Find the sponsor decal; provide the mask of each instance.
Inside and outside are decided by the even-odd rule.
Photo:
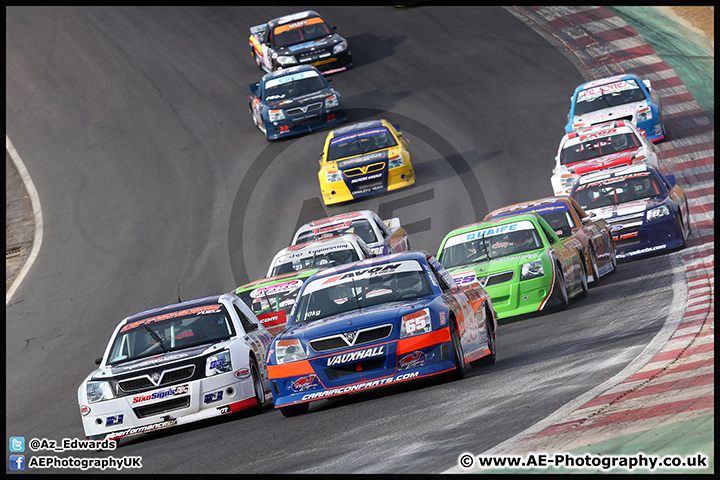
[[[619,241],[624,240],[635,237],[639,235],[639,232],[635,231],[637,232],[634,232],[617,236],[613,236],[613,240],[615,241]]]
[[[234,372],[234,377],[240,379],[250,377],[251,373],[249,368],[242,368]]]
[[[188,393],[189,389],[188,383],[184,385],[172,387],[167,389],[154,392],[148,395],[141,395],[133,397],[132,404],[140,403],[152,400],[157,400],[168,397],[183,394]]]
[[[299,378],[291,383],[291,390],[295,393],[315,388],[319,385],[319,381],[318,377],[314,374],[310,374],[310,375]]]
[[[388,152],[385,150],[383,151],[375,152],[345,160],[338,161],[337,164],[339,168],[344,169],[360,164],[377,160],[381,159],[385,160],[388,156]]]
[[[416,351],[405,356],[398,361],[398,370],[404,370],[419,367],[424,365],[426,361],[426,355],[421,351]],[[442,317],[444,318],[443,312],[441,312]]]
[[[232,410],[230,406],[228,405],[224,405],[226,406],[217,407],[217,409],[221,415],[224,414],[232,413]]]
[[[393,376],[381,379],[333,389],[310,393],[305,395],[301,399],[301,401],[305,401],[330,396],[348,393],[359,390],[376,387],[410,379],[415,378],[419,376],[419,371],[416,371],[395,376]]]
[[[250,298],[257,298],[291,292],[300,288],[303,284],[303,280],[291,280],[258,288],[250,292]]]
[[[440,325],[442,326],[446,325],[446,320],[445,313],[446,312],[442,311],[440,312],[439,313],[440,321]]]
[[[265,314],[256,317],[259,319],[263,326],[268,327],[280,325],[286,322],[287,317],[285,311],[281,311],[273,313]]]
[[[215,402],[220,401],[223,399],[223,391],[221,390],[216,392],[207,394],[204,395],[204,403],[206,404]]]
[[[184,353],[180,353],[176,354],[168,355],[158,357],[132,365],[120,367],[118,371],[132,370],[145,367],[152,365],[156,365],[160,363],[166,363],[183,358],[188,356],[190,354]]]
[[[455,282],[458,286],[462,286],[473,283],[477,281],[477,276],[473,270],[469,272],[462,272],[454,274],[452,276]]]
[[[110,426],[122,424],[124,415],[120,414],[121,415],[107,417],[106,420],[105,426],[108,427]]]
[[[657,246],[649,247],[631,252],[624,254],[617,254],[617,258],[622,258],[649,253],[654,251],[661,250],[667,248],[666,244]]]
[[[337,58],[331,57],[333,58],[330,58],[311,63],[311,65],[316,66],[317,66],[330,63],[337,61]]]
[[[349,228],[352,223],[348,221],[344,222],[313,230],[313,235],[320,235],[338,230]]]
[[[383,176],[383,172],[375,174],[366,176],[352,179],[350,183],[353,184],[362,182],[375,179],[377,178],[381,178]]]
[[[86,416],[90,413],[91,410],[89,406],[85,405],[81,405],[80,408],[81,415]]]
[[[165,421],[143,426],[130,428],[128,429],[112,433],[108,435],[107,439],[114,439],[126,436],[133,435],[141,433],[146,433],[151,431],[173,426],[177,425],[177,420],[175,419]]]
[[[384,345],[381,346],[334,356],[328,358],[327,365],[329,367],[342,364],[355,362],[363,359],[381,356],[385,354]]]
[[[212,313],[216,313],[221,311],[222,305],[218,304],[209,305],[201,306],[179,311],[172,312],[157,316],[148,318],[127,324],[119,331],[122,332],[150,323],[189,315],[194,315]]]

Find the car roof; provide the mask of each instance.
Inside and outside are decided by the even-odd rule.
[[[636,127],[632,122],[621,120],[614,120],[609,122],[579,128],[571,132],[564,134],[567,139],[584,136],[610,129],[615,129],[628,128],[639,134]]]
[[[515,212],[522,210],[534,208],[541,209],[545,206],[557,203],[562,203],[571,208],[573,199],[569,196],[562,195],[558,196],[547,197],[530,201],[518,203],[499,208],[488,213],[483,220],[484,222],[493,218],[512,216],[519,216]]]
[[[356,132],[379,127],[385,126],[382,119],[378,120],[372,120],[363,122],[359,122],[354,124],[345,126],[332,130],[330,133],[331,136],[336,137]]]
[[[353,220],[357,218],[372,218],[374,213],[372,210],[359,210],[357,211],[349,212],[332,216],[314,220],[303,225],[297,230],[299,231],[308,228],[314,228],[322,225],[343,222],[349,220]],[[353,217],[348,217],[348,215],[353,215]]]
[[[316,16],[324,19],[323,17],[313,10],[306,10],[302,11],[277,17],[267,22],[267,23],[270,28],[287,23],[292,21],[296,21],[305,18],[312,17]]]
[[[343,234],[343,235],[328,237],[286,247],[279,252],[275,257],[276,258],[289,252],[295,252],[298,257],[310,254],[312,249],[319,247],[329,247],[335,245],[344,245],[349,243],[353,248],[357,249],[359,243],[364,243],[360,237],[354,234]]]
[[[350,270],[370,267],[383,264],[409,260],[427,261],[431,254],[425,251],[419,250],[412,250],[393,254],[366,259],[332,267],[323,270],[315,274],[310,280],[331,275]]]
[[[315,71],[322,76],[315,66],[309,65],[300,65],[286,68],[267,73],[262,77],[262,81],[265,82],[272,79],[289,75],[306,71]]]
[[[508,223],[513,223],[525,220],[536,221],[539,215],[532,213],[524,213],[519,215],[495,217],[466,225],[453,230],[446,235],[446,238],[471,230],[477,230],[488,227],[488,226],[501,225]]]
[[[591,86],[598,86],[616,82],[618,81],[631,79],[642,83],[642,81],[637,75],[629,73],[624,73],[626,74],[621,74],[602,78],[585,82],[576,87],[575,91],[576,93],[581,90],[583,90]]]
[[[129,322],[139,318],[145,317],[149,315],[160,314],[164,312],[167,312],[190,308],[197,306],[207,305],[215,303],[220,303],[221,300],[229,300],[231,294],[224,293],[226,294],[213,295],[172,304],[143,311],[125,318],[124,322]]]
[[[254,289],[259,287],[277,283],[279,282],[306,278],[322,269],[320,268],[313,268],[304,270],[285,273],[269,277],[264,277],[255,281],[240,286],[235,289],[236,294],[244,291]]]
[[[582,185],[603,179],[610,178],[647,171],[652,172],[656,170],[652,165],[646,164],[638,164],[625,167],[601,170],[596,173],[582,175],[578,182]]]

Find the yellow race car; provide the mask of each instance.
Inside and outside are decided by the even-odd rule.
[[[380,192],[390,191],[409,186],[415,183],[415,176],[410,158],[409,141],[403,137],[400,128],[383,119],[358,123],[333,130],[327,135],[320,161],[320,170],[318,175],[323,201],[327,205],[349,201]]]

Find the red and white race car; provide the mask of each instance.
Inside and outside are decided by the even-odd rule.
[[[658,168],[659,156],[659,149],[643,135],[632,122],[621,120],[615,121],[576,130],[564,135],[560,143],[556,157],[551,182],[555,195],[568,195],[574,182],[584,174],[599,170],[623,166],[648,163]]]

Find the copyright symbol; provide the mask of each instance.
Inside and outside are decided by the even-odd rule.
[[[474,459],[472,455],[468,454],[464,454],[462,455],[461,455],[459,460],[460,466],[464,468],[468,468],[472,467],[474,463]]]
[[[40,448],[41,445],[39,440],[37,439],[32,439],[29,444],[31,450],[36,451]]]

